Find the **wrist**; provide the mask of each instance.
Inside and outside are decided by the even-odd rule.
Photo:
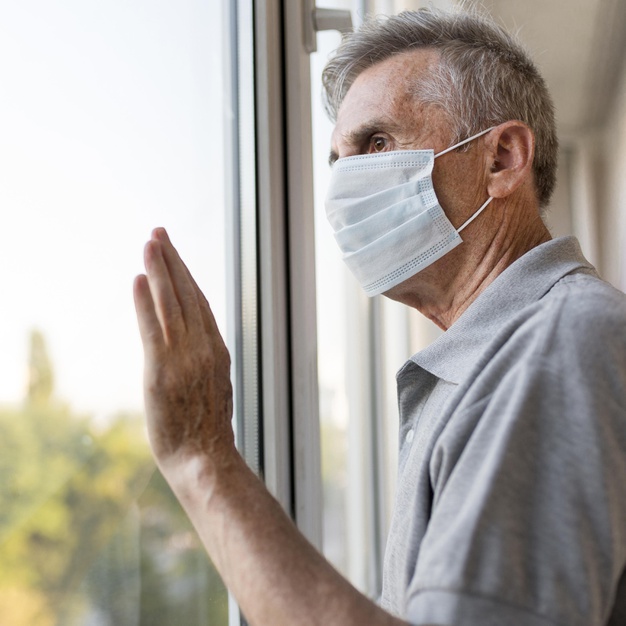
[[[218,450],[209,452],[205,450],[181,451],[170,457],[165,461],[158,464],[160,470],[182,505],[186,508],[202,504],[204,508],[218,491],[230,488],[224,483],[232,481],[241,468],[247,467],[233,443],[230,445],[225,445]]]

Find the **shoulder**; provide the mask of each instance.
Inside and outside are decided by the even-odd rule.
[[[591,273],[577,272],[563,277],[542,297],[522,309],[491,338],[472,372],[460,387],[457,396],[457,407],[462,411],[468,406],[483,412],[490,404],[498,407],[498,413],[518,420],[522,415],[550,413],[556,421],[567,420],[583,412],[588,417],[615,410],[623,416],[626,408],[626,296]]]
[[[622,325],[626,324],[626,295],[608,283],[593,274],[579,272],[566,275],[556,283],[544,298],[545,302],[549,305],[557,305],[562,312],[567,315],[564,319],[574,321],[584,319],[593,319],[600,320],[604,323]]]
[[[524,353],[530,358],[537,358],[560,367],[580,363],[582,358],[588,367],[592,362],[603,364],[616,359],[626,371],[626,295],[601,279],[591,274],[581,272],[568,275],[559,280],[545,296],[536,302],[512,337],[514,347]]]

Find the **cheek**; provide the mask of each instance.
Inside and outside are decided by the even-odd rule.
[[[452,168],[438,167],[435,161],[435,166],[432,177],[433,181],[433,185],[439,202],[446,213],[450,216],[450,213],[455,207],[458,202],[458,197],[463,188],[463,180],[459,178],[459,173]]]
[[[433,173],[433,185],[439,201],[447,216],[454,224],[456,219],[463,218],[479,206],[473,206],[480,200],[481,204],[486,198],[486,186],[482,180],[480,169],[475,159],[468,159],[466,154],[452,155],[456,157],[453,162],[442,164],[438,169],[436,161]]]

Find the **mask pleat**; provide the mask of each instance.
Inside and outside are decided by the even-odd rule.
[[[340,159],[334,164],[326,202],[327,215],[347,265],[370,296],[384,292],[423,269],[461,243],[461,237],[447,218],[437,199],[432,182],[432,172],[435,158],[433,150],[413,150],[354,156]],[[443,152],[442,154],[487,132],[483,131]]]

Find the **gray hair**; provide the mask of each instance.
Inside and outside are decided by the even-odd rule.
[[[346,36],[325,68],[322,76],[326,109],[331,119],[336,120],[339,107],[348,90],[358,75],[366,69],[394,55],[420,48],[436,49],[440,55],[440,62],[435,71],[415,87],[414,95],[423,103],[440,107],[449,117],[455,133],[454,143],[489,127],[511,120],[520,120],[531,128],[535,136],[535,152],[533,168],[539,205],[546,208],[555,185],[558,151],[553,104],[545,82],[522,45],[502,27],[473,10],[447,12],[430,8],[404,12],[394,16],[368,18],[357,31]]]

